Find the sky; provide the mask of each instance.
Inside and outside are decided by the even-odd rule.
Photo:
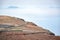
[[[60,0],[0,0],[0,15],[6,15],[13,16],[25,19],[27,21],[33,22],[39,26],[43,27],[44,28],[49,30],[57,35],[60,35],[60,30],[59,32],[60,28]]]

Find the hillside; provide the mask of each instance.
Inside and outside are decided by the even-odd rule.
[[[60,37],[59,36],[55,36],[55,34],[50,31],[39,26],[32,22],[28,22],[20,18],[13,17],[7,16],[0,16],[0,40],[9,40],[7,39],[12,40],[60,40]]]

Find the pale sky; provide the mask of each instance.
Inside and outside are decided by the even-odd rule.
[[[1,4],[2,5],[2,8],[5,8],[5,10],[2,11],[5,11],[7,14],[9,11],[12,12],[12,10],[11,9],[13,9],[14,12],[13,13],[19,12],[18,13],[30,13],[31,14],[31,13],[34,13],[35,14],[37,13],[37,14],[54,14],[55,15],[55,14],[58,14],[58,11],[60,11],[58,10],[59,9],[59,2],[60,0],[1,0],[3,2]],[[10,7],[11,6],[17,9],[14,9]],[[7,10],[8,8],[9,10]],[[16,7],[17,7],[17,8]]]
[[[31,21],[35,23],[40,26],[41,26],[46,29],[48,29],[57,35],[60,35],[59,29],[60,27],[59,23],[60,23],[59,19],[60,21],[60,0],[0,0],[0,15],[6,15],[19,17],[25,19],[27,21]]]

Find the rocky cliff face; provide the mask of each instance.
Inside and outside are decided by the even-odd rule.
[[[56,39],[60,40],[60,37],[56,36],[54,36],[56,35],[48,30],[44,29],[43,28],[38,26],[35,24],[31,22],[28,22],[20,18],[13,17],[7,16],[0,16],[0,40],[58,40]]]

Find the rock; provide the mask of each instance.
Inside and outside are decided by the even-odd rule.
[[[0,40],[58,40],[56,39],[60,40],[60,36],[58,37],[59,36],[55,36],[55,34],[50,31],[39,26],[32,22],[28,22],[20,18],[13,17],[7,16],[0,16]]]
[[[8,25],[12,25],[17,26],[25,24],[25,21],[21,19],[21,20],[17,18],[8,16],[0,16],[0,24]]]

